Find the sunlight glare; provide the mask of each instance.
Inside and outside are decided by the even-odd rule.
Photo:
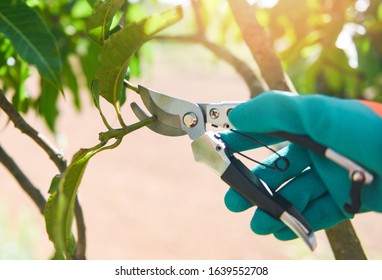
[[[364,27],[360,25],[353,23],[348,23],[344,25],[344,26],[336,41],[336,47],[343,50],[347,56],[348,60],[349,66],[353,68],[357,68],[358,66],[358,55],[356,47],[352,37],[356,35],[357,34],[365,34],[366,31]]]
[[[369,8],[370,4],[370,0],[357,0],[355,4],[355,7],[357,11],[361,12],[361,13],[366,11]]]
[[[263,8],[273,8],[278,2],[278,0],[247,0],[247,2],[251,5],[256,4],[258,7]]]
[[[186,7],[190,5],[190,0],[159,0],[160,3],[165,4],[176,5],[180,5]]]

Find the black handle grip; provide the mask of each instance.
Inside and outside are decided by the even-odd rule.
[[[239,160],[232,155],[229,156],[231,163],[221,177],[221,179],[225,182],[241,195],[254,205],[255,205],[276,219],[280,219],[280,216],[286,211],[293,216],[310,231],[310,227],[303,216],[284,198],[277,193],[270,194],[260,180]]]
[[[290,203],[285,200],[276,201],[266,189],[262,182],[239,160],[232,156],[230,158],[231,163],[227,169],[220,178],[225,182],[241,195],[254,205],[258,206],[260,208],[275,218],[278,219],[285,210],[285,208],[290,206]]]

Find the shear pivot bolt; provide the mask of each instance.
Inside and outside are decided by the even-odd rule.
[[[198,122],[198,118],[197,117],[194,113],[190,112],[188,113],[186,113],[183,117],[183,122],[186,127],[191,128],[196,126]]]
[[[209,113],[211,118],[213,119],[217,119],[219,117],[220,113],[218,109],[214,108],[212,109],[211,109]]]

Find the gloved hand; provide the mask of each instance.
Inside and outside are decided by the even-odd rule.
[[[364,185],[361,191],[361,212],[372,211],[382,212],[382,104],[341,99],[320,95],[294,95],[290,93],[270,91],[234,108],[229,116],[229,120],[237,130],[271,144],[281,140],[270,138],[263,134],[280,131],[308,135],[315,141],[334,150],[357,163],[374,175],[372,184]],[[350,188],[351,184],[348,171],[330,160],[293,143],[278,152],[289,160],[290,166],[283,172],[259,165],[252,171],[274,191],[278,189],[283,183],[288,182],[278,191],[281,195],[294,205],[303,215],[311,225],[314,231],[330,227],[345,219],[349,219],[354,216],[344,211],[344,203],[350,203]],[[276,220],[261,210],[257,209],[251,222],[251,229],[258,234],[274,234],[278,239],[287,240],[295,238],[295,234],[282,223]],[[240,151],[258,147],[258,144],[252,142],[233,132],[221,133],[222,140],[235,150]],[[230,188],[225,197],[225,202],[228,209],[235,212],[244,211],[252,206],[248,201]],[[274,154],[264,162],[268,165],[272,165],[278,156]]]

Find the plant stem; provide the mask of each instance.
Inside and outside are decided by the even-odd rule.
[[[38,188],[36,188],[33,184],[18,166],[12,158],[8,155],[4,149],[0,145],[0,161],[10,173],[16,180],[22,188],[28,195],[33,201],[38,208],[41,214],[45,214],[44,213],[46,202],[46,200]]]
[[[99,133],[99,140],[102,142],[107,142],[111,139],[113,138],[118,139],[116,140],[121,139],[126,135],[134,131],[150,124],[157,120],[155,116],[151,116],[151,117],[128,126],[122,128],[109,130],[109,131]]]
[[[13,106],[6,98],[2,90],[0,88],[0,108],[4,111],[15,126],[15,127],[28,136],[44,150],[58,169],[61,174],[67,169],[67,163],[62,153],[59,152],[57,148],[52,145],[45,137],[26,122]],[[4,158],[3,165],[7,164],[6,166],[9,171],[16,179],[20,185],[30,196],[34,195],[32,198],[39,207],[41,214],[44,214],[44,210],[46,202],[45,199],[37,188],[35,188],[28,178],[24,174],[14,161],[10,157],[7,158],[4,150],[2,150]],[[86,229],[82,210],[77,196],[76,199],[76,204],[75,211],[77,230],[78,239],[76,253],[77,258],[85,258],[86,240],[86,234],[85,236]],[[41,202],[43,198],[45,202]],[[40,205],[44,205],[43,209]]]
[[[86,254],[85,256],[86,250],[86,229],[82,207],[81,205],[77,194],[75,201],[75,210],[74,208],[77,230],[77,241],[75,255],[75,259],[80,260],[85,260],[86,258]]]
[[[57,148],[52,145],[44,136],[29,125],[6,98],[3,92],[0,89],[0,107],[8,116],[16,128],[20,130],[23,133],[27,135],[45,151],[57,167],[61,173],[66,169],[66,161],[64,157],[61,152],[59,152]]]
[[[201,12],[201,2],[198,0],[191,0],[192,7],[194,12],[196,24],[197,24],[197,34],[204,36],[205,34],[205,25]]]

